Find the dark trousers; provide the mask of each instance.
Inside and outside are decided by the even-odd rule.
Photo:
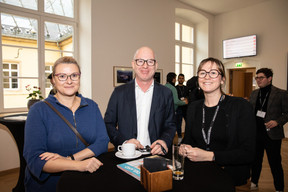
[[[266,152],[271,171],[273,176],[275,189],[279,191],[283,191],[284,189],[284,179],[283,170],[281,162],[281,148],[282,140],[274,140],[270,139],[266,132],[263,131],[262,133],[257,133],[256,153],[254,162],[252,166],[251,179],[252,182],[256,184],[258,183],[262,167],[263,158],[264,154],[264,150],[266,150]]]
[[[178,138],[182,138],[182,122],[183,116],[186,123],[185,113],[184,115],[183,111],[181,107],[178,107],[176,111],[176,123],[177,131],[176,129],[178,137]]]

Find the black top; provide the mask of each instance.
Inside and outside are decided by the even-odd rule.
[[[225,126],[227,122],[225,116],[224,110],[220,110],[217,115],[217,120],[214,124],[211,130],[211,135],[213,134],[210,145],[211,150],[225,150],[226,146],[227,146],[228,140],[226,133],[227,133],[226,126]],[[206,134],[206,136],[209,129],[210,125],[211,122],[216,109],[216,106],[212,107],[209,107],[205,106],[205,127],[204,129]],[[199,137],[197,142],[199,143],[200,147],[200,148],[205,149],[206,145],[203,139],[203,138]],[[192,134],[202,134],[200,129],[194,129],[193,131],[192,129]]]
[[[181,99],[182,97],[187,98],[188,96],[188,90],[186,86],[185,85],[181,86],[177,85],[176,88],[178,94],[178,98]],[[186,116],[187,105],[182,105],[184,106],[178,106],[177,110],[182,110],[182,113],[183,117],[187,117]]]
[[[188,92],[186,91],[188,91],[186,86],[185,85],[181,86],[177,85],[176,87],[178,95],[178,98],[181,99],[183,97],[187,97]]]
[[[256,129],[255,116],[253,112],[252,106],[249,102],[242,98],[232,97],[226,95],[220,106],[211,134],[210,149],[215,153],[215,162],[231,175],[234,180],[234,185],[241,185],[245,184],[250,176],[250,164],[253,163],[255,147]],[[182,143],[189,144],[194,147],[198,147],[205,150],[206,146],[201,130],[202,130],[202,110],[204,99],[193,102],[189,105],[187,111],[187,119],[184,138]],[[210,112],[213,116],[215,110],[212,108]],[[211,117],[209,123],[206,119],[206,121],[210,126]]]
[[[256,115],[258,110],[263,110],[261,111],[267,112],[267,106],[269,98],[269,97],[271,90],[271,86],[272,86],[271,84],[263,88],[260,88],[260,91],[259,91],[256,103],[255,111],[257,127],[257,131],[263,132],[266,133],[266,128],[264,124],[264,118],[259,117]],[[260,98],[261,95],[261,100]]]

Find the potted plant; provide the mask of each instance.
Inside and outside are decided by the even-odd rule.
[[[43,99],[43,97],[41,95],[41,91],[40,87],[35,86],[31,87],[32,86],[29,85],[25,86],[26,89],[29,93],[28,97],[26,98],[29,99],[27,105],[27,106],[29,110],[31,106],[35,103]]]

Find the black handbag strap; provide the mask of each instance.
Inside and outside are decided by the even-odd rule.
[[[74,126],[72,125],[71,124],[56,108],[50,103],[48,101],[44,100],[44,101],[55,113],[56,111],[56,115],[57,113],[71,129],[76,135],[85,145],[87,148],[89,145],[85,140],[80,134]]]

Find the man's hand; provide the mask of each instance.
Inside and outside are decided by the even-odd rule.
[[[270,129],[275,127],[279,125],[278,124],[275,120],[270,120],[269,122],[265,123],[266,129]]]
[[[142,149],[145,147],[139,142],[141,141],[137,141],[139,140],[132,138],[134,139],[131,139],[125,142],[126,143],[131,143],[135,144],[137,150],[138,149],[140,148]]]
[[[152,155],[160,154],[161,155],[165,155],[163,151],[162,152],[161,144],[162,146],[166,151],[166,153],[168,152],[168,148],[165,142],[166,141],[160,140],[156,140],[156,141],[152,143],[151,148],[152,149],[151,152]]]

